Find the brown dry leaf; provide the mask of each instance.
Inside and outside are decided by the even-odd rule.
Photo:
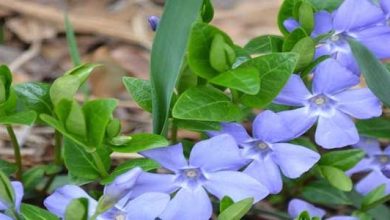
[[[29,18],[25,17],[16,17],[6,21],[6,27],[14,33],[23,41],[27,43],[31,43],[35,41],[40,40],[54,38],[57,34],[57,32],[55,28],[44,22]]]

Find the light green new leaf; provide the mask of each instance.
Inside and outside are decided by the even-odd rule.
[[[252,206],[254,200],[252,199],[254,198],[246,198],[248,199],[244,199],[232,205],[231,205],[227,208],[218,216],[218,220],[239,220],[249,211]]]
[[[314,40],[310,37],[305,37],[297,42],[294,46],[291,52],[297,53],[299,55],[299,59],[296,68],[297,71],[301,70],[308,66],[310,64],[311,64],[314,58],[315,52],[315,44]]]
[[[9,176],[15,172],[16,172],[17,168],[18,167],[14,164],[7,161],[3,160],[0,159],[0,172],[2,172],[7,176]]]
[[[306,2],[302,2],[302,3],[299,8],[299,22],[301,25],[304,30],[305,28],[306,33],[310,34],[313,31],[314,27],[314,12],[312,7],[310,3]]]
[[[356,126],[358,130],[360,135],[376,138],[385,138],[390,139],[390,120],[383,118],[372,118],[374,119],[365,120],[361,120],[357,121]]]
[[[229,88],[238,90],[243,92],[247,94],[254,95],[258,93],[260,89],[260,76],[258,71],[256,67],[250,66],[243,66],[220,74],[210,80],[211,83]]]
[[[86,120],[83,112],[81,107],[76,100],[73,100],[73,102],[71,102],[71,106],[65,122],[64,123],[67,131],[73,135],[84,138],[87,134]]]
[[[17,108],[23,110],[32,110],[40,114],[44,113],[47,114],[52,114],[52,109],[53,107],[51,101],[49,92],[50,90],[50,85],[45,83],[28,82],[30,83],[17,84],[13,87],[17,96],[17,101],[18,103]]]
[[[21,206],[20,212],[24,219],[25,220],[58,220],[60,219],[53,214],[43,209],[29,204],[24,204],[24,202]]]
[[[78,199],[73,199],[66,208],[65,215],[65,220],[88,220],[88,209],[89,207],[88,202],[89,202],[87,198],[76,198]]]
[[[234,204],[234,201],[228,196],[224,196],[220,202],[219,211],[222,212],[228,208],[230,206]]]
[[[361,209],[363,210],[367,210],[367,208],[374,204],[378,201],[382,199],[385,195],[386,191],[386,184],[383,184],[377,187],[366,195],[363,199],[361,205]],[[372,206],[371,208],[373,208]]]
[[[132,77],[123,77],[123,82],[128,92],[132,97],[135,102],[143,109],[148,112],[152,112],[152,91],[150,81],[146,80],[144,80]]]
[[[126,144],[118,146],[111,146],[112,149],[117,152],[129,153],[133,153],[151,149],[156,148],[167,146],[169,145],[169,142],[162,136],[154,134],[150,134],[144,133],[146,134],[138,134],[132,135],[129,139]]]
[[[171,105],[171,101],[173,94],[183,63],[186,52],[189,37],[192,25],[199,16],[203,4],[203,0],[193,0],[189,1],[177,0],[169,0],[165,2],[164,11],[159,24],[153,45],[151,59],[151,72],[152,98],[153,132],[159,134],[165,134],[168,126],[167,123]]]
[[[260,36],[253,39],[248,42],[244,47],[245,50],[250,54],[262,54],[278,52],[282,52],[282,49],[284,38],[280,36],[272,35],[263,35],[265,36]]]
[[[5,174],[1,171],[0,172],[0,195],[1,201],[7,205],[12,207],[14,205],[15,195],[13,188],[10,181]]]
[[[344,1],[342,0],[325,0],[327,1],[321,0],[309,0],[312,5],[316,10],[317,11],[325,10],[331,12],[338,8],[341,4]]]
[[[322,174],[323,175],[325,179],[327,179],[332,186],[343,191],[351,191],[353,186],[352,180],[344,173],[344,171],[338,168],[330,166],[319,166]]]
[[[229,97],[222,92],[216,89],[204,86],[200,86],[189,89],[180,96],[175,105],[172,113],[174,118],[181,119],[189,120],[212,121],[234,121],[238,120],[241,116],[241,112],[238,106],[234,105],[231,101]]]
[[[33,124],[37,117],[37,114],[33,111],[26,111],[22,112],[18,112],[14,114],[5,116],[0,116],[0,124],[10,125],[14,124],[25,125],[29,125]]]

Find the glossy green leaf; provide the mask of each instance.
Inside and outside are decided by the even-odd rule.
[[[192,120],[183,120],[175,119],[174,122],[177,127],[180,128],[188,130],[197,131],[201,131],[220,130],[221,127],[219,122],[202,121]]]
[[[52,103],[56,106],[60,101],[64,99],[69,100],[73,100],[75,94],[80,87],[88,78],[91,73],[98,65],[94,64],[84,64],[76,67],[70,70],[60,77],[54,81],[50,89],[50,95]]]
[[[110,174],[110,176],[106,178],[101,181],[102,184],[107,184],[112,182],[118,176],[125,173],[130,170],[136,167],[141,167],[144,171],[148,171],[159,168],[160,166],[158,163],[150,159],[142,158],[137,158],[135,159],[128,160],[116,167],[114,171]]]
[[[296,29],[288,35],[284,41],[282,49],[285,52],[290,52],[300,40],[304,38],[309,37],[303,28],[298,28]]]
[[[302,2],[302,3],[299,8],[299,22],[304,30],[308,33],[310,34],[313,31],[314,27],[314,11],[310,3],[306,2]]]
[[[60,219],[53,214],[49,212],[48,211],[33,205],[23,203],[21,206],[20,212],[24,219],[25,220],[58,220]]]
[[[300,213],[300,215],[293,220],[312,220],[309,213],[306,211],[302,211],[304,212]]]
[[[88,209],[89,207],[87,198],[76,198],[78,199],[73,199],[66,208],[65,215],[65,220],[88,220]]]
[[[331,12],[338,8],[341,4],[344,1],[342,0],[325,0],[327,1],[321,0],[309,0],[310,2],[317,11],[325,10]]]
[[[363,199],[361,205],[361,209],[363,210],[367,210],[367,208],[371,206],[384,197],[386,192],[386,186],[387,185],[383,184],[377,187],[366,195]],[[371,208],[373,208],[372,206]]]
[[[293,11],[295,7],[296,4],[302,0],[284,0],[279,10],[278,17],[278,26],[280,30],[285,36],[290,34],[289,33],[288,31],[284,26],[284,21],[288,19],[293,17]]]
[[[90,180],[95,180],[101,177],[101,175],[92,155],[89,153],[82,147],[76,144],[67,138],[65,137],[63,147],[64,145],[64,160],[65,164],[71,175],[77,177],[86,181]],[[103,162],[104,165],[107,170],[109,169],[111,160],[109,154],[110,156],[110,152],[103,148],[101,149],[97,149],[97,152]]]
[[[385,138],[390,139],[390,120],[383,118],[372,118],[374,119],[365,120],[361,120],[357,121],[356,126],[358,130],[360,135],[376,138]]]
[[[367,84],[370,89],[385,105],[390,106],[390,92],[389,88],[390,82],[390,72],[375,56],[370,50],[363,45],[357,41],[350,39],[349,44],[365,79]]]
[[[169,0],[165,2],[164,11],[159,24],[153,45],[151,59],[151,76],[153,112],[153,132],[159,134],[165,134],[168,126],[167,123],[173,94],[182,66],[188,43],[191,27],[200,14],[201,9],[203,4],[203,0],[181,1],[183,0]]]
[[[18,167],[14,164],[7,161],[3,160],[0,159],[0,172],[2,172],[7,176],[9,176],[15,172],[16,172],[17,168]]]
[[[50,85],[45,83],[39,83],[34,82],[28,83],[18,84],[14,86],[15,93],[17,96],[18,105],[18,109],[27,110],[33,110],[39,114],[43,113],[48,114],[52,114],[52,109],[53,107],[51,101],[49,92],[50,90]]]
[[[67,117],[65,123],[64,122],[67,131],[73,135],[81,137],[85,137],[87,134],[86,120],[83,112],[80,105],[79,105],[77,101],[73,100],[72,104],[71,102],[71,107]]]
[[[224,210],[225,210],[230,206],[234,204],[234,201],[228,196],[224,196],[220,202],[219,210],[221,214]]]
[[[154,134],[150,134],[144,133],[146,134],[138,134],[132,135],[128,142],[126,144],[119,146],[111,146],[112,149],[117,152],[130,153],[138,152],[151,149],[167,146],[169,145],[169,142],[162,136]]]
[[[217,85],[233,89],[238,90],[247,94],[254,95],[258,93],[260,89],[260,76],[258,71],[256,67],[250,66],[243,66],[220,74],[209,81],[210,82]]]
[[[325,179],[327,179],[332,186],[343,191],[351,191],[353,186],[352,180],[344,173],[344,171],[338,168],[330,166],[322,166],[321,164],[320,168],[321,172]]]
[[[215,36],[220,36],[223,38],[223,42],[228,45],[233,46],[232,40],[224,32],[213,26],[203,23],[198,23],[193,26],[191,33],[189,44],[188,53],[188,63],[192,71],[197,75],[201,77],[206,79],[210,79],[218,75],[220,71],[219,71],[212,66],[210,62],[210,52],[213,40],[214,40]],[[214,58],[217,59],[218,57]]]
[[[312,38],[310,37],[306,37],[297,42],[291,51],[292,52],[299,54],[299,59],[296,68],[296,70],[301,70],[305,68],[310,64],[311,64],[314,58],[315,52],[315,44]]]
[[[100,148],[103,142],[106,132],[106,128],[108,124],[112,118],[112,115],[117,105],[117,101],[113,99],[102,99],[90,101],[84,104],[82,108],[84,114],[86,118],[87,133],[88,139],[88,143],[91,148]]]
[[[209,87],[204,86],[200,86],[189,89],[180,96],[175,105],[172,113],[174,118],[181,119],[189,120],[212,121],[234,121],[238,120],[241,116],[241,112],[238,106],[234,105],[231,101],[229,97],[222,92],[216,89]]]
[[[210,60],[209,60],[211,67],[218,71],[219,72],[224,72],[230,69],[234,62],[236,57],[234,50],[230,47],[228,43],[225,42],[224,36],[220,34],[215,34],[211,43],[209,55],[210,56]]]
[[[319,164],[322,165],[335,167],[344,171],[346,171],[354,167],[360,160],[364,158],[365,154],[365,152],[359,149],[350,149],[348,150],[341,150],[329,152],[322,155]]]
[[[326,205],[352,205],[352,202],[344,192],[335,188],[330,185],[325,181],[317,181],[307,185],[303,188],[301,196],[306,200],[310,202],[315,203]]]
[[[243,95],[241,98],[241,102],[245,105],[249,107],[258,108],[263,108],[270,104],[275,97],[276,97],[287,82],[289,78],[293,72],[296,66],[298,59],[297,55],[293,53],[275,53],[258,57],[253,59],[241,65],[248,65],[255,66],[259,70],[261,81],[260,90],[258,94],[254,95]]]
[[[3,203],[7,204],[5,205],[13,206],[14,204],[15,194],[12,186],[10,181],[5,174],[1,171],[0,172],[0,197]]]
[[[115,119],[110,120],[108,124],[107,123],[106,132],[107,138],[111,138],[115,137],[119,135],[121,131],[121,121],[119,119],[113,118]]]
[[[0,116],[0,124],[10,125],[14,124],[25,125],[29,125],[33,124],[37,117],[37,114],[33,111],[27,111],[23,112],[18,112],[14,114],[6,116]]]
[[[203,4],[201,14],[203,22],[209,23],[213,18],[214,16],[214,9],[211,0],[203,0]]]
[[[150,81],[146,80],[144,80],[132,77],[123,77],[123,82],[128,92],[132,97],[135,102],[143,109],[148,112],[152,112],[152,93]]]
[[[250,54],[262,54],[278,52],[282,52],[283,43],[284,41],[283,37],[274,35],[263,35],[265,36],[260,36],[253,39],[248,42],[244,47],[245,50]]]
[[[218,220],[239,220],[249,211],[252,206],[253,202],[253,198],[248,198],[237,202],[227,208],[218,216]]]

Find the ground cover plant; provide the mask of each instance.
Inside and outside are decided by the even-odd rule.
[[[387,203],[390,199],[390,147],[390,121],[387,114],[390,103],[390,67],[384,61],[390,57],[390,0],[285,0],[280,9],[278,19],[281,36],[267,35],[256,37],[243,46],[235,44],[227,34],[211,24],[214,12],[212,0],[167,0],[161,18],[153,16],[149,19],[150,27],[156,31],[151,58],[150,81],[126,76],[123,82],[130,95],[143,110],[151,113],[153,120],[153,133],[122,134],[121,121],[114,116],[118,101],[109,98],[76,100],[75,95],[85,87],[89,77],[100,64],[80,64],[71,25],[66,18],[66,26],[74,67],[50,84],[35,82],[12,84],[13,75],[7,66],[0,66],[0,124],[6,127],[14,149],[15,162],[0,161],[0,219],[33,220],[39,219],[100,220],[110,219],[119,220],[198,220],[217,219],[221,220],[254,219],[343,220],[372,219],[385,220],[390,218],[390,211]],[[55,156],[52,162],[24,171],[18,142],[13,129],[16,125],[47,126],[55,130]],[[129,160],[113,168],[110,156],[113,152],[136,153],[144,157]],[[177,130],[187,130],[199,133],[201,138],[196,141],[177,138]],[[56,176],[62,173],[69,175],[70,182],[53,186]],[[35,197],[44,199],[38,204],[27,202]]]

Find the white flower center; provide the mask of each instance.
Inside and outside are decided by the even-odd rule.
[[[381,164],[386,164],[390,162],[390,159],[388,155],[380,155],[378,159]]]
[[[264,150],[268,148],[269,147],[266,143],[262,142],[258,142],[260,143],[257,143],[257,147],[262,150]]]
[[[186,177],[191,178],[189,179],[193,179],[197,177],[198,177],[198,171],[195,169],[188,169],[184,171],[186,172],[185,173]]]
[[[332,36],[331,36],[330,40],[334,42],[336,42],[340,40],[340,36],[337,34]]]
[[[326,102],[326,98],[322,96],[318,96],[320,97],[316,97],[314,100],[314,103],[317,105],[324,105]]]
[[[115,215],[115,220],[126,220],[126,216],[124,214],[120,214],[116,216]]]

